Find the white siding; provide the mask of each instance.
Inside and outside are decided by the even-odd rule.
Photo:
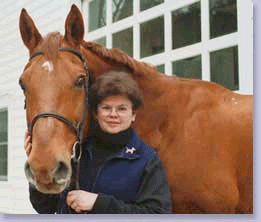
[[[0,73],[0,98],[1,106],[8,106],[8,181],[0,181],[0,213],[9,213],[26,214],[35,213],[29,201],[28,184],[25,178],[23,168],[26,158],[23,146],[23,137],[26,126],[25,115],[23,108],[23,103],[24,99],[21,91],[18,85],[18,80],[28,59],[28,52],[21,39],[19,28],[19,18],[22,7],[26,9],[35,22],[41,34],[45,36],[48,32],[55,31],[59,31],[64,35],[64,23],[73,1],[65,0],[43,0],[39,1],[31,0],[8,0],[10,1],[0,0],[1,5],[0,12]]]

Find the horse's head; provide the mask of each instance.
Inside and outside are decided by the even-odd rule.
[[[84,30],[83,19],[81,14],[77,7],[73,6],[67,17],[65,24],[65,35],[62,36],[58,33],[52,33],[43,38],[37,29],[33,21],[24,8],[21,12],[20,19],[20,30],[23,42],[29,50],[30,59],[24,70],[19,82],[24,92],[25,98],[27,124],[32,137],[32,149],[25,166],[25,170],[27,178],[39,191],[46,193],[58,193],[64,190],[70,182],[72,173],[71,166],[71,155],[73,150],[73,146],[77,140],[76,126],[82,119],[85,112],[83,104],[86,96],[86,84],[85,80],[86,76],[84,60],[76,50],[80,50],[80,45],[83,40]],[[87,130],[87,124],[85,124],[85,134]]]

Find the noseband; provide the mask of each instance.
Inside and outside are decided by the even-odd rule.
[[[53,112],[42,112],[35,115],[31,122],[28,126],[28,129],[31,136],[32,136],[32,134],[33,128],[35,124],[40,118],[51,117],[55,118],[64,123],[72,129],[75,133],[77,137],[77,141],[74,144],[71,159],[72,157],[72,163],[76,163],[75,185],[76,189],[80,189],[79,182],[79,181],[80,159],[82,154],[82,148],[84,137],[84,128],[86,119],[86,115],[88,103],[88,91],[90,83],[89,80],[89,72],[88,67],[86,63],[85,57],[77,50],[72,48],[60,48],[59,51],[64,51],[72,53],[80,58],[81,61],[83,62],[85,74],[84,77],[84,85],[85,97],[83,103],[83,113],[80,121],[76,124],[75,124],[70,120],[64,116],[60,114]],[[44,55],[44,51],[35,51],[30,57],[29,61],[33,58],[39,55]]]

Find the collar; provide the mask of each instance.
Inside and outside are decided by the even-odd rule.
[[[129,142],[124,146],[116,153],[112,156],[111,157],[112,159],[115,158],[127,159],[132,160],[140,158],[141,148],[141,141],[138,135],[135,131],[134,129],[129,129],[131,130],[130,132],[131,134]],[[85,144],[84,145],[84,150],[86,150],[88,152],[90,159],[93,159],[93,150],[95,146],[94,137],[91,137],[87,143]]]
[[[114,153],[118,152],[121,148],[127,145],[130,140],[132,132],[131,128],[128,128],[128,129],[116,134],[110,134],[103,131],[98,127],[96,128],[94,136],[95,148],[99,149],[104,150],[110,151]]]

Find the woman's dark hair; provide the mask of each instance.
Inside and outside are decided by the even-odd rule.
[[[110,71],[98,77],[92,85],[89,92],[89,102],[91,110],[97,112],[97,107],[100,102],[106,98],[110,96],[125,95],[127,95],[133,105],[133,110],[137,110],[143,103],[143,100],[137,83],[131,76],[131,74],[121,71]]]

